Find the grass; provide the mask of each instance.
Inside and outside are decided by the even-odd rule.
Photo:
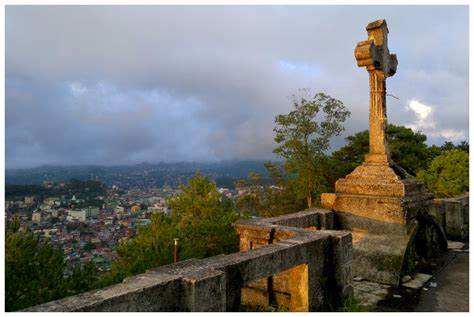
[[[351,294],[344,300],[343,305],[339,308],[338,312],[367,312],[367,311],[359,302],[354,296],[355,295]]]

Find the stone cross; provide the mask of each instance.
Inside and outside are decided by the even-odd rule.
[[[368,35],[368,40],[362,41],[358,43],[355,49],[355,56],[359,67],[365,66],[369,74],[370,82],[369,131],[370,152],[365,156],[365,161],[371,163],[390,163],[390,157],[387,140],[386,97],[386,78],[395,74],[398,62],[395,54],[390,54],[388,47],[387,35],[389,32],[385,20],[381,19],[368,24],[366,28]]]

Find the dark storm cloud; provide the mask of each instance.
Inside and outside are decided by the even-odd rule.
[[[6,6],[6,163],[8,168],[44,164],[116,164],[146,161],[211,160],[257,158],[270,158],[273,147],[274,116],[291,110],[290,96],[302,88],[325,92],[343,101],[353,113],[346,125],[346,135],[367,128],[368,80],[366,71],[356,67],[353,52],[356,42],[366,39],[365,24],[379,18],[386,18],[390,29],[390,50],[399,56],[399,72],[387,82],[389,92],[401,99],[389,99],[389,121],[398,124],[414,124],[418,115],[406,108],[411,100],[417,100],[432,108],[434,128],[426,132],[434,135],[440,130],[454,129],[468,135],[468,7],[372,6],[345,7],[341,6],[201,6],[58,6]],[[334,140],[335,148],[345,143],[341,137]]]

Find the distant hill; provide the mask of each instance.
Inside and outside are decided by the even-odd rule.
[[[84,181],[89,180],[97,180],[102,182],[109,186],[114,185],[118,185],[124,188],[153,186],[160,187],[167,185],[175,187],[184,182],[198,170],[203,174],[208,176],[217,183],[218,186],[232,188],[235,180],[245,178],[250,171],[261,173],[268,181],[268,176],[265,169],[263,160],[253,160],[251,161],[225,161],[214,163],[182,162],[172,163],[157,163],[155,164],[145,163],[134,165],[112,166],[44,166],[26,169],[6,169],[5,176],[6,185],[28,185],[41,184],[45,181],[60,182],[66,182],[72,179],[76,179]]]

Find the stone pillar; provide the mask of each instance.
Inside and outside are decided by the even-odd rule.
[[[256,249],[262,246],[273,243],[273,229],[264,227],[257,227],[242,225],[238,226],[236,226],[236,230],[240,237],[240,252]],[[255,307],[256,306],[264,307],[270,305],[269,283],[272,277],[264,278],[250,282],[245,283],[244,287],[241,288],[241,304],[245,306]]]
[[[343,236],[337,236],[333,238],[334,259],[335,273],[335,293],[339,299],[343,299],[348,297],[352,293],[353,289],[353,270],[352,272],[353,261],[352,235],[345,235]]]
[[[464,239],[464,213],[462,203],[460,200],[454,199],[447,199],[443,202],[445,202],[446,231],[446,236],[447,234],[448,239],[455,240],[460,240]]]
[[[186,310],[193,312],[226,312],[226,275],[224,272],[212,269],[207,270],[200,270],[198,274],[192,273],[182,279],[183,283],[183,286],[186,298]]]
[[[369,117],[369,154],[366,155],[365,162],[384,163],[388,166],[390,155],[387,140],[386,98],[385,77],[383,71],[375,70],[369,70],[370,94]]]

